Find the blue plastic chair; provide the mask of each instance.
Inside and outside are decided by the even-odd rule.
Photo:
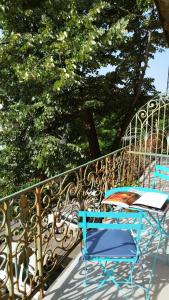
[[[153,174],[153,178],[152,187],[155,189],[159,182],[158,181],[158,180],[162,181],[165,185],[165,181],[169,181],[169,168],[163,165],[160,165],[156,164],[155,166],[155,170]],[[164,226],[166,221],[166,217],[167,211],[166,211],[162,219],[158,220],[159,224],[159,230],[161,234],[161,236],[164,236],[165,238],[164,243],[165,243],[163,247],[163,252],[166,257],[166,261],[168,264],[168,259],[167,250],[168,244],[169,232],[165,230]],[[161,190],[164,192],[165,188],[163,191],[163,186],[161,186]],[[168,200],[169,202],[169,198],[168,196]]]
[[[152,188],[155,188],[157,183],[158,178],[162,180],[167,181],[165,180],[169,181],[169,168],[165,166],[156,164],[155,166],[155,170],[153,174],[153,177]]]
[[[145,299],[149,299],[149,287],[148,289],[143,286],[136,284],[133,277],[133,272],[135,267],[141,260],[140,242],[141,232],[143,227],[142,220],[144,216],[144,212],[97,212],[79,211],[79,217],[83,218],[79,224],[80,228],[82,228],[83,238],[83,246],[82,251],[85,264],[85,283],[87,283],[87,261],[97,262],[101,266],[104,275],[103,279],[98,286],[99,289],[105,282],[110,281],[119,288],[122,285],[132,286],[132,299],[134,299],[134,289],[138,286],[143,288],[146,295]],[[121,279],[118,278],[118,272],[116,275],[117,265],[124,263],[128,265],[130,269],[127,278]],[[103,218],[106,219],[112,219],[112,223],[102,223]],[[111,264],[111,268],[106,268],[109,261]],[[97,222],[92,222],[92,218],[96,218]]]
[[[156,248],[156,254],[154,257],[152,266],[151,279],[155,271],[156,263],[160,246],[161,245],[164,254],[166,258],[166,263],[168,263],[168,259],[167,250],[168,244],[169,232],[165,230],[166,215],[167,209],[162,215],[155,212],[154,213],[148,212],[145,218],[145,220],[149,226],[150,230],[147,231],[148,235],[149,235],[149,239],[145,238],[144,247],[141,248],[144,253],[147,252],[154,239],[158,239],[157,245]],[[153,179],[151,184],[152,188],[130,186],[115,188],[108,190],[105,193],[105,197],[107,197],[112,194],[117,192],[130,191],[134,190],[135,191],[147,192],[166,193],[168,196],[168,202],[169,200],[169,193],[163,190],[162,186],[161,185],[161,190],[155,189],[158,185],[158,181],[159,179],[163,181],[165,184],[165,181],[169,181],[169,169],[165,166],[156,164],[155,166],[155,170],[153,174]],[[162,247],[161,242],[165,242],[163,246]]]
[[[165,166],[156,164],[155,166],[155,170],[153,174],[152,188],[155,189],[158,183],[158,179],[159,179],[165,182],[165,181],[169,181],[169,168]],[[160,220],[157,214],[157,223],[159,224],[158,228],[160,233],[164,235],[165,237],[169,238],[169,232],[166,232],[164,228],[164,224],[166,220],[166,216],[167,210],[166,211],[163,216]],[[168,195],[168,200],[166,201],[169,201],[169,192],[166,192],[162,187],[160,192],[167,193]]]

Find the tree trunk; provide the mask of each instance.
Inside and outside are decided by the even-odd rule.
[[[140,77],[138,80],[137,87],[135,90],[135,92],[133,100],[126,113],[120,127],[119,128],[117,135],[113,143],[112,147],[112,151],[116,150],[120,146],[121,140],[125,133],[127,127],[133,116],[135,109],[136,103],[137,105],[140,99],[141,91],[145,74],[147,68],[148,62],[149,50],[151,42],[151,33],[149,30],[147,33],[147,45],[145,57],[144,62],[144,66],[142,70],[140,70]]]
[[[82,115],[84,128],[88,141],[90,153],[92,158],[96,158],[102,155],[101,154],[101,153],[98,140],[97,134],[95,126],[92,112],[88,109],[87,109],[82,112]]]

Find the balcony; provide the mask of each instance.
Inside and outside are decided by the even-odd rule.
[[[140,113],[139,111],[133,119],[124,135],[130,137],[134,125],[134,140],[129,138],[123,148],[80,166],[6,197],[0,200],[0,264],[1,268],[0,275],[0,299],[34,299],[46,297],[46,300],[53,299],[85,299],[84,295],[90,299],[109,299],[113,297],[121,299],[122,295],[117,293],[114,287],[106,285],[100,290],[96,290],[95,279],[99,271],[95,266],[91,266],[91,283],[87,288],[83,288],[83,270],[82,263],[79,259],[79,246],[81,235],[78,226],[78,209],[93,210],[99,210],[103,208],[101,202],[107,189],[120,186],[137,186],[150,187],[152,182],[152,175],[155,163],[169,166],[168,145],[168,118],[164,118],[163,108],[165,108],[165,113],[167,117],[168,101],[162,105],[153,106],[148,103],[149,108],[155,107],[148,116],[141,121]],[[165,260],[166,245],[163,240],[160,245],[159,256],[157,260],[157,270],[154,277],[152,291],[153,299],[164,299],[164,295],[169,292],[168,275],[168,267]],[[146,270],[151,269],[151,262],[156,252],[156,238],[150,250],[151,254],[146,261]],[[165,191],[169,191],[169,186],[163,180],[158,182],[156,188]],[[71,262],[58,278],[58,275],[63,267],[70,260]],[[163,131],[163,135],[160,130],[153,134],[158,127],[157,119]],[[137,299],[144,299],[140,290]],[[147,121],[149,117],[154,123]],[[124,268],[118,272],[122,271],[127,272]],[[143,278],[146,282],[146,273]],[[160,112],[162,117],[160,122]],[[126,290],[126,295],[130,292]]]
[[[56,273],[60,264],[63,263],[65,258],[80,241],[80,234],[77,224],[77,213],[79,209],[100,209],[103,196],[106,189],[117,186],[132,185],[150,186],[154,162],[169,166],[169,160],[168,155],[155,154],[155,155],[138,154],[130,150],[128,146],[124,148],[114,152],[73,170],[62,174],[7,197],[1,200],[1,242],[0,246],[1,256],[1,269],[3,272],[1,280],[3,290],[7,287],[9,294],[8,299],[15,299],[16,295],[22,299],[32,299],[38,290],[41,300],[44,295],[44,290],[51,281],[51,277]],[[81,271],[81,267],[80,264],[77,271],[76,267],[72,272],[76,273],[75,277],[79,278]],[[164,187],[162,182],[159,182],[157,188],[167,190],[168,186]],[[79,281],[78,286],[83,283]]]
[[[85,288],[84,283],[84,265],[82,261],[79,261],[80,253],[73,262],[66,268],[62,274],[49,289],[46,294],[45,300],[56,300],[54,299],[62,300],[66,299],[68,300],[93,299],[91,300],[102,299],[108,300],[113,299],[118,299],[122,300],[127,299],[132,299],[131,293],[130,289],[124,287],[121,291],[117,290],[115,286],[110,283],[105,284],[101,289],[97,289],[98,285],[97,282],[100,278],[100,272],[99,268],[93,265],[89,265],[89,283]],[[157,259],[155,274],[153,278],[152,283],[150,294],[150,299],[156,300],[154,299],[162,300],[167,299],[169,292],[169,285],[168,280],[169,266],[166,265],[165,256],[161,253]],[[145,300],[144,292],[141,289],[137,289],[135,293],[135,299]],[[144,285],[148,284],[148,276],[144,271],[144,275],[139,271],[137,274],[137,280],[144,277]],[[151,252],[151,258],[147,258],[146,263],[146,268],[151,269],[152,267],[153,257]],[[122,274],[128,270],[124,267],[119,270],[119,274]],[[160,252],[162,252],[162,244]],[[169,249],[167,249],[167,253],[169,253]]]

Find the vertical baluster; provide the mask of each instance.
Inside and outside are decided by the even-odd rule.
[[[109,156],[105,158],[105,184],[104,191],[106,191],[109,187],[109,183],[108,185],[109,179],[109,170],[108,166],[109,168],[108,161],[110,159]]]
[[[44,295],[43,294],[43,288],[44,284],[43,277],[43,261],[42,244],[42,232],[41,211],[42,213],[41,206],[41,188],[36,188],[36,205],[37,223],[37,233],[36,237],[37,245],[37,259],[39,274],[40,281],[41,285],[40,290],[40,299],[42,299]]]
[[[11,228],[10,211],[10,207],[8,202],[4,202],[4,210],[6,218],[5,227],[6,242],[7,254],[7,266],[6,270],[7,270],[8,281],[8,285],[9,293],[8,298],[9,300],[13,300],[14,298],[14,280],[12,256],[12,237]]]

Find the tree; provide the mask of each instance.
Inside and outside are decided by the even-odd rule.
[[[160,26],[157,13],[153,6],[146,12],[148,13],[143,13],[142,7],[138,9],[137,13],[133,19],[129,22],[128,26],[128,30],[129,34],[127,43],[124,46],[123,44],[118,56],[119,61],[117,64],[117,72],[119,72],[121,76],[121,81],[123,86],[123,90],[126,90],[128,93],[130,98],[129,105],[122,110],[120,122],[119,121],[116,137],[113,142],[112,149],[115,149],[119,146],[121,139],[125,132],[126,128],[130,121],[133,115],[137,110],[141,106],[147,101],[151,94],[156,92],[151,78],[146,78],[145,76],[148,65],[149,59],[152,59],[157,50],[162,51],[165,46],[165,42],[162,38],[162,33],[160,29]]]
[[[128,1],[78,0],[35,0],[25,0],[7,1],[1,0],[1,25],[3,32],[1,39],[0,58],[1,92],[1,102],[3,106],[0,112],[3,126],[1,134],[1,144],[3,148],[0,153],[1,177],[6,186],[5,193],[39,180],[46,178],[66,169],[74,166],[91,157],[98,157],[102,151],[108,151],[112,142],[124,122],[124,114],[133,100],[133,86],[138,79],[135,70],[135,76],[132,76],[140,56],[140,41],[146,40],[143,33],[145,27],[150,27],[149,17],[151,13],[147,4],[140,8],[135,0],[132,7]],[[109,64],[113,65],[115,70],[105,76],[99,76],[98,69]],[[144,90],[141,94],[146,102],[147,93],[153,90],[150,80],[144,80]],[[136,26],[137,22],[141,22],[138,29],[139,35],[138,39]],[[109,140],[104,139],[109,129]],[[155,48],[151,48],[150,54],[155,53]],[[151,31],[157,32],[155,26]],[[142,62],[141,67],[138,71],[142,72]],[[144,41],[144,48],[148,44]],[[154,41],[154,45],[159,43]]]
[[[79,147],[76,138],[81,139],[76,130],[77,118],[82,117],[81,127],[89,142],[92,157],[100,155],[100,151],[92,114],[86,106],[86,101],[80,97],[80,91],[89,73],[99,68],[103,63],[107,65],[107,59],[104,53],[109,52],[122,42],[128,20],[115,15],[111,15],[111,3],[107,1],[76,1],[72,0],[62,1],[56,0],[50,1],[46,0],[40,1],[24,1],[18,0],[14,3],[10,0],[1,2],[1,23],[3,34],[1,38],[0,59],[1,86],[4,92],[1,96],[2,109],[1,114],[3,129],[1,133],[1,143],[3,147],[1,154],[2,177],[11,184],[12,191],[14,187],[18,188],[21,184],[50,176],[66,167],[69,167],[81,160],[85,154],[83,147]],[[113,38],[115,42],[114,46],[110,42]],[[95,137],[93,146],[92,135]],[[9,170],[6,176],[5,170]],[[84,137],[82,142],[86,143]]]

